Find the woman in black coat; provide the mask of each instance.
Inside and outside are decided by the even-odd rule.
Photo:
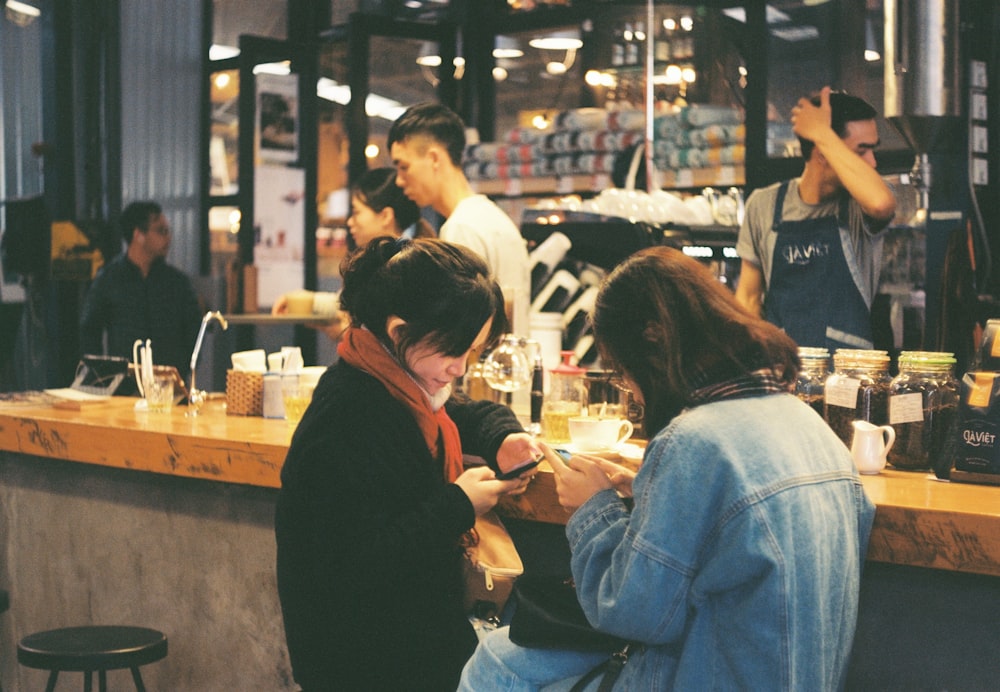
[[[462,376],[470,350],[495,342],[506,327],[502,295],[483,261],[467,250],[438,240],[395,241],[382,237],[346,261],[341,302],[356,326],[347,331],[339,348],[340,359],[320,380],[311,403],[295,433],[283,470],[277,509],[278,586],[294,677],[304,690],[454,690],[464,663],[476,646],[476,637],[463,609],[462,540],[478,516],[492,508],[504,493],[523,492],[531,473],[509,481],[496,480],[495,471],[509,471],[540,453],[508,408],[487,402],[459,402],[449,398],[452,379]],[[484,457],[490,466],[463,470],[462,453]]]

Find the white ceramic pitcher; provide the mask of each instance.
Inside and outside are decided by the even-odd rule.
[[[887,455],[895,440],[895,430],[889,425],[877,426],[869,422],[861,420],[852,421],[854,432],[851,448],[851,453],[855,464],[861,474],[867,474],[871,475],[880,473],[887,463]]]

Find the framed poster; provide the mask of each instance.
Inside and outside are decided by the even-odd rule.
[[[275,165],[260,165],[255,170],[254,216],[255,226],[254,264],[257,268],[258,306],[270,307],[283,293],[304,288],[305,222],[305,170]]]
[[[284,75],[261,73],[256,76],[256,134],[259,154],[262,161],[275,162],[293,162],[298,160],[299,133],[298,112],[298,76],[294,74]]]

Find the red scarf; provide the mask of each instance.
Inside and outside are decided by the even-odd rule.
[[[412,413],[421,431],[428,449],[435,459],[443,462],[444,479],[451,483],[464,471],[460,437],[457,428],[442,405],[436,412],[432,409],[428,395],[403,368],[371,331],[364,328],[350,328],[345,331],[338,347],[338,354],[349,364],[371,375],[381,382],[395,399],[405,405]]]

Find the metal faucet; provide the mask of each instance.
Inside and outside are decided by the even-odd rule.
[[[206,329],[209,323],[214,319],[219,322],[223,330],[229,329],[227,321],[219,311],[209,311],[204,315],[192,354],[190,363],[191,377],[188,400],[188,416],[197,416],[206,398],[206,391],[196,389],[195,383],[197,362]]]

